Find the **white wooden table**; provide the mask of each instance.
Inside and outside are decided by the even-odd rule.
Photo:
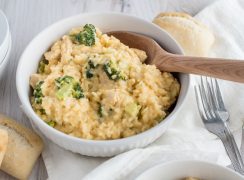
[[[194,15],[211,2],[214,0],[137,0],[0,0],[0,9],[2,9],[8,18],[12,35],[12,39],[13,43],[11,52],[10,61],[3,77],[0,83],[0,112],[5,114],[13,118],[27,126],[30,127],[29,121],[20,108],[20,103],[17,95],[15,83],[15,74],[19,58],[22,52],[26,46],[34,36],[46,27],[58,20],[66,17],[81,13],[89,12],[108,11],[121,12],[136,15],[149,21],[160,12],[165,11],[180,11],[187,12]],[[47,179],[47,176],[45,166],[41,158],[40,158],[37,163],[32,172],[30,179],[37,180]],[[0,171],[0,180],[4,179],[9,180],[14,178]]]

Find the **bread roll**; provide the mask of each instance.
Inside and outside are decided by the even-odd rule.
[[[183,49],[185,55],[196,56],[207,56],[209,51],[211,47],[214,42],[214,36],[210,30],[204,25],[200,22],[189,15],[185,13],[173,12],[169,13],[160,13],[153,21],[153,22],[165,30],[174,37],[176,41],[180,44]]]
[[[0,129],[0,167],[2,162],[2,161],[6,151],[8,142],[8,134],[6,130],[4,130]]]
[[[0,129],[5,129],[8,133],[8,143],[7,150],[3,159],[2,165],[1,165],[0,169],[13,176],[17,178],[18,179],[27,179],[33,167],[43,148],[43,143],[40,137],[35,133],[29,129],[19,124],[15,121],[3,115],[0,115]]]

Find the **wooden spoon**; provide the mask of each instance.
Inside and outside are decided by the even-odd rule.
[[[147,64],[155,64],[158,69],[162,71],[175,72],[179,72],[184,73],[201,75],[206,76],[211,76],[217,78],[238,82],[244,83],[244,61],[219,58],[195,57],[186,56],[173,54],[166,51],[154,40],[146,36],[134,33],[123,31],[115,31],[113,32],[109,32],[108,34],[113,36],[120,40],[123,43],[127,45],[132,48],[136,48],[145,51],[148,57],[146,61]]]

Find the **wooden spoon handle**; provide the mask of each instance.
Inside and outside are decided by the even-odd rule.
[[[172,72],[178,72],[194,74],[206,76],[209,76],[221,79],[244,83],[244,61],[238,60],[230,60],[218,58],[193,57],[170,54],[167,54],[167,56],[164,55],[163,59],[164,60],[155,62],[156,65],[160,70]]]

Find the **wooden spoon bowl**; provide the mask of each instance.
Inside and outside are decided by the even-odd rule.
[[[216,78],[238,82],[244,83],[244,61],[219,58],[195,57],[186,56],[173,54],[166,51],[159,45],[156,41],[149,37],[135,33],[123,31],[116,31],[107,33],[107,34],[115,37],[125,44],[132,48],[136,48],[145,51],[148,57],[146,61],[147,64],[154,64],[158,69],[162,71],[173,72],[177,72],[207,76],[215,77]]]

